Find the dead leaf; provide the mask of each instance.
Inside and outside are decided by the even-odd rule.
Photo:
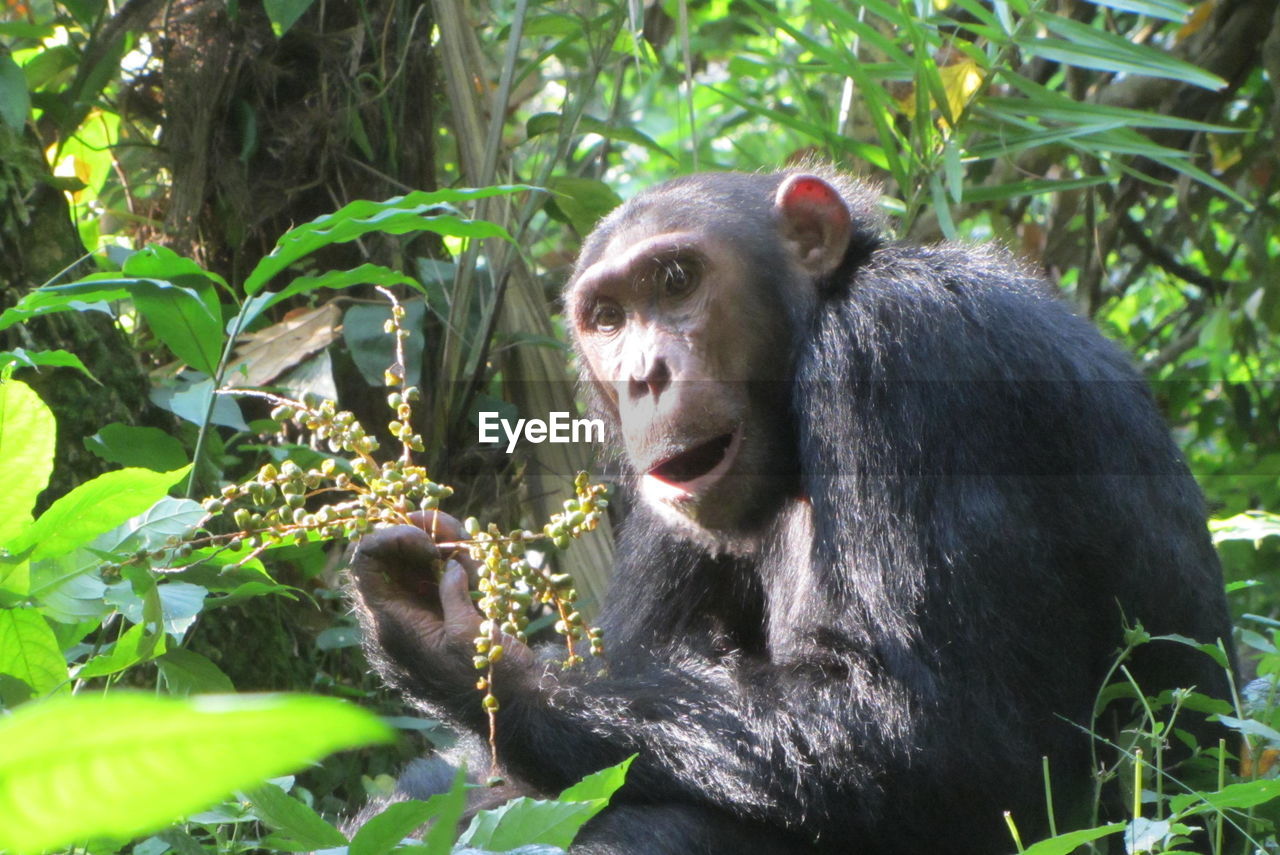
[[[259,331],[241,336],[242,343],[233,356],[231,377],[235,383],[251,387],[264,386],[287,370],[302,362],[311,354],[329,345],[340,335],[340,311],[334,303],[328,303],[314,309],[290,312],[284,320]]]

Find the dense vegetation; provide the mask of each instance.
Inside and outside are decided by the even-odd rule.
[[[368,676],[340,587],[344,527],[321,515],[307,477],[359,473],[360,443],[331,448],[306,422],[271,413],[280,400],[337,400],[394,459],[402,446],[429,477],[417,497],[508,530],[563,525],[576,471],[592,467],[587,445],[526,445],[515,455],[476,442],[477,410],[529,416],[576,409],[555,299],[581,237],[621,198],[659,179],[699,169],[766,169],[816,156],[880,183],[892,230],[911,241],[999,239],[1038,266],[1143,368],[1209,500],[1246,670],[1236,710],[1215,709],[1245,742],[1211,789],[1186,793],[1159,765],[1172,717],[1197,697],[1153,699],[1134,723],[1126,763],[1099,774],[1122,779],[1133,805],[1131,820],[1032,845],[1011,829],[1010,848],[1063,853],[1092,838],[1134,851],[1172,851],[1190,826],[1218,852],[1232,823],[1269,847],[1276,846],[1280,591],[1280,243],[1280,14],[1273,0],[817,0],[458,3],[192,0],[6,0],[0,33],[0,655],[0,849],[180,852],[349,847],[383,853],[432,816],[426,850],[562,847],[619,784],[624,770],[605,772],[549,803],[521,802],[482,817],[456,840],[463,789],[385,812],[353,838],[334,826],[391,786],[390,774],[449,734],[404,709]],[[606,524],[568,550],[540,543],[554,570],[572,574],[587,618],[606,583],[611,541]],[[312,517],[283,539],[206,501],[231,486]],[[405,337],[383,332],[393,310],[378,288],[398,294]],[[399,490],[371,469],[365,486],[395,505]],[[421,392],[407,419],[397,397],[406,385]],[[231,388],[279,396],[218,395]],[[329,696],[245,696],[263,691]]]

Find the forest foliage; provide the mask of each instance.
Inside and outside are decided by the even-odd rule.
[[[1037,843],[1010,838],[1010,847],[1045,855],[1108,839],[1130,852],[1174,851],[1194,826],[1221,852],[1233,824],[1266,846],[1276,845],[1280,575],[1280,19],[1274,0],[697,0],[491,3],[279,0],[4,0],[0,34],[0,576],[0,849],[144,853],[345,848],[387,853],[430,818],[424,851],[560,851],[621,783],[626,768],[607,770],[549,802],[520,801],[479,817],[458,836],[465,784],[424,802],[401,802],[355,830],[344,824],[414,756],[452,737],[387,694],[368,674],[342,593],[342,539],[319,524],[286,542],[202,543],[229,526],[201,500],[290,464],[304,472],[351,463],[294,425],[281,434],[267,404],[230,388],[339,403],[385,447],[400,447],[386,370],[422,393],[411,423],[431,482],[453,486],[446,509],[513,529],[542,528],[593,464],[585,448],[529,444],[513,456],[475,441],[478,410],[528,415],[577,409],[556,299],[581,237],[621,199],[663,178],[709,169],[765,170],[819,158],[876,183],[891,231],[912,242],[997,240],[1040,269],[1139,364],[1207,496],[1249,679],[1233,710],[1213,710],[1243,740],[1211,791],[1181,792],[1157,764],[1183,697],[1143,706],[1120,766],[1100,770],[1131,794],[1130,818]],[[606,586],[611,544],[607,522],[567,552],[545,545],[548,571],[571,573],[588,616]],[[394,290],[404,310],[402,353],[383,330],[393,311],[376,289]]]

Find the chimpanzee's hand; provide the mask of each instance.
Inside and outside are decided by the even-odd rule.
[[[458,520],[444,513],[412,513],[411,524],[379,529],[361,538],[350,564],[359,609],[366,634],[374,638],[383,651],[400,669],[426,677],[422,672],[435,670],[430,683],[473,683],[476,675],[471,668],[474,638],[479,634],[482,617],[471,601],[469,576],[474,577],[478,568],[463,547],[443,555],[437,544],[452,543],[468,538]],[[510,666],[532,665],[534,656],[527,646],[505,635],[501,640]]]

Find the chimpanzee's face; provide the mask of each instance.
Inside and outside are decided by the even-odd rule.
[[[667,518],[720,536],[749,532],[763,508],[776,506],[791,456],[788,449],[786,383],[790,362],[786,315],[764,295],[763,271],[749,269],[744,256],[728,239],[692,229],[660,232],[638,225],[616,231],[594,263],[581,270],[566,293],[567,314],[586,369],[608,415],[616,419],[627,460],[638,477],[639,496]]]

